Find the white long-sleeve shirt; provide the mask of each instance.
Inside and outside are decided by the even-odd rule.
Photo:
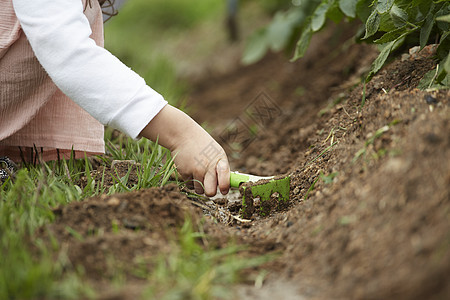
[[[83,5],[81,0],[12,0],[15,12],[35,54],[40,63],[60,90],[100,122],[118,129],[135,138],[152,119],[167,103],[162,96],[148,86],[142,78],[109,52],[96,44],[94,40],[90,38],[91,32],[89,21],[83,13]]]

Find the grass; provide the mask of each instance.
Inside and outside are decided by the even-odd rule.
[[[143,299],[223,299],[233,297],[229,286],[239,281],[239,272],[244,269],[258,266],[274,258],[268,255],[252,258],[239,257],[239,252],[246,248],[235,246],[230,246],[226,248],[204,251],[197,241],[198,238],[205,238],[204,233],[193,231],[192,225],[188,220],[184,225],[180,232],[179,241],[179,245],[171,245],[175,250],[171,256],[158,258],[154,272],[148,275],[148,280],[152,283],[143,294]]]
[[[55,219],[51,209],[59,205],[63,205],[92,196],[104,191],[89,183],[83,190],[75,183],[86,173],[90,182],[89,175],[92,168],[89,160],[72,160],[55,162],[20,169],[15,176],[14,182],[9,179],[3,184],[0,193],[0,254],[2,258],[0,262],[0,299],[30,299],[40,297],[55,297],[68,298],[63,295],[86,295],[92,292],[88,289],[82,288],[80,274],[64,274],[63,269],[66,262],[62,259],[55,262],[50,254],[53,247],[57,247],[57,240],[55,245],[46,245],[41,241],[33,239],[34,231]],[[167,183],[169,176],[174,172],[172,159],[164,161],[167,150],[147,140],[133,142],[130,138],[124,148],[124,152],[132,151],[132,157],[146,167],[140,171],[140,182],[131,189],[162,185]],[[128,189],[121,186],[109,190],[110,193],[121,192]],[[60,290],[61,285],[68,290]],[[31,252],[31,248],[38,249]],[[139,151],[142,147],[146,150]]]
[[[84,279],[84,272],[71,265],[63,250],[56,260],[53,253],[59,253],[61,249],[58,241],[54,239],[49,244],[33,237],[35,231],[42,226],[54,220],[52,208],[101,193],[112,193],[128,191],[154,186],[161,186],[167,183],[170,176],[174,171],[172,159],[167,159],[167,150],[145,139],[138,141],[122,137],[113,142],[108,142],[110,154],[103,158],[103,163],[108,166],[112,159],[133,159],[144,167],[138,170],[139,182],[128,188],[126,178],[117,178],[121,181],[108,190],[89,184],[82,190],[76,183],[83,176],[87,176],[90,181],[95,180],[88,175],[92,167],[89,159],[54,162],[21,169],[17,172],[14,181],[8,180],[3,184],[0,193],[0,256],[0,299],[18,299],[53,298],[64,299],[95,298],[95,287],[89,285]],[[159,256],[152,262],[156,267],[151,273],[144,268],[136,268],[137,273],[149,283],[144,290],[144,297],[156,296],[160,299],[198,299],[227,298],[230,294],[229,286],[239,280],[239,273],[243,269],[259,265],[271,258],[261,257],[249,259],[238,258],[241,248],[233,246],[218,250],[200,245],[199,239],[206,239],[205,234],[194,230],[189,218],[172,242],[171,251],[167,256]],[[65,229],[75,237],[82,240],[83,236],[69,227]],[[118,278],[126,278],[119,267],[117,271]]]
[[[33,242],[38,249],[37,253],[32,254],[26,241],[30,240],[35,230],[44,224],[53,220],[53,215],[50,208],[58,204],[63,204],[81,197],[75,188],[59,183],[56,176],[46,176],[43,171],[36,168],[31,170],[23,169],[17,173],[14,184],[10,181],[3,184],[0,194],[0,234],[1,238],[0,253],[2,257],[0,261],[0,299],[28,299],[59,294],[55,289],[53,282],[55,278],[59,278],[63,285],[73,287],[69,293],[81,293],[77,289],[81,286],[77,284],[66,285],[62,279],[62,265],[60,261],[54,262],[48,253],[47,248],[38,241]],[[79,280],[75,277],[71,277],[72,283]],[[66,291],[61,291],[62,295]]]
[[[395,120],[389,123],[389,124],[382,127],[377,130],[365,141],[364,146],[357,151],[352,160],[352,163],[354,163],[361,157],[365,157],[366,155],[367,150],[368,146],[374,144],[375,140],[376,140],[381,137],[384,133],[388,131],[394,126],[401,122],[401,120],[399,120],[395,119]],[[381,152],[374,156],[377,157],[377,155],[382,155],[386,154]]]

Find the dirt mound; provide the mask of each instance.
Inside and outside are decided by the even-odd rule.
[[[249,235],[275,238],[285,246],[285,251],[276,268],[287,277],[303,283],[302,292],[321,298],[336,297],[340,298],[417,299],[430,298],[437,293],[436,300],[444,295],[450,272],[449,229],[448,214],[450,194],[450,146],[449,95],[446,91],[435,94],[440,104],[431,111],[425,100],[426,92],[411,91],[406,93],[394,92],[387,95],[378,95],[368,102],[363,117],[364,122],[360,123],[354,108],[357,104],[350,101],[334,113],[334,121],[324,127],[330,130],[338,125],[346,128],[345,136],[335,137],[339,142],[335,147],[305,168],[298,168],[292,175],[292,200],[298,203],[286,214],[279,214],[272,219],[262,221],[249,230]],[[312,160],[316,154],[310,154],[306,161]],[[383,132],[380,137],[376,133],[381,127]],[[314,182],[314,188],[305,197]]]
[[[176,238],[178,229],[185,223],[186,219],[190,219],[195,228],[198,224],[202,213],[188,202],[186,197],[180,193],[177,185],[172,184],[161,188],[153,188],[122,194],[116,194],[111,196],[103,195],[87,199],[81,202],[73,202],[66,206],[53,210],[56,217],[55,222],[42,229],[39,234],[46,237],[50,235],[59,241],[62,251],[67,251],[69,261],[72,266],[83,266],[87,276],[93,279],[112,278],[117,268],[122,269],[128,274],[132,274],[132,271],[141,260],[150,263],[150,258],[165,252],[169,248],[168,238]]]
[[[199,118],[216,125],[213,135],[227,148],[233,168],[259,175],[291,174],[291,210],[230,228],[230,234],[239,235],[249,246],[258,241],[272,241],[284,254],[265,268],[270,272],[265,284],[269,287],[281,281],[285,282],[298,297],[318,299],[358,299],[362,298],[389,299],[446,299],[450,294],[448,283],[450,276],[450,225],[448,218],[450,203],[450,91],[420,91],[415,88],[425,73],[435,67],[436,61],[423,56],[417,59],[397,60],[384,69],[365,87],[359,83],[374,56],[372,48],[362,45],[352,45],[331,49],[329,35],[325,34],[316,39],[314,47],[305,59],[293,65],[280,62],[280,56],[270,56],[257,65],[202,83],[192,98],[198,103],[210,103],[198,112]],[[284,113],[265,117],[271,122],[259,123],[248,116],[248,108],[263,87],[269,96],[271,108],[279,107]],[[263,299],[269,292],[264,288],[260,291],[253,289],[248,298]],[[245,148],[233,148],[236,141],[247,143]]]

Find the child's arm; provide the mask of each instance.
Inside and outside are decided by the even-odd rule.
[[[148,86],[142,77],[134,72],[117,58],[105,49],[99,46],[91,37],[92,32],[89,21],[83,12],[84,8],[81,0],[66,0],[62,1],[46,0],[12,0],[16,15],[25,34],[39,62],[60,90],[101,123],[118,129],[130,136],[135,138],[150,121],[167,103],[162,96]],[[98,21],[102,22],[97,0],[91,1],[98,14]]]
[[[141,133],[141,135],[154,141],[158,139],[159,144],[171,150],[175,157],[175,163],[180,174],[187,180],[194,179],[194,184],[196,192],[200,194],[204,192],[208,196],[212,196],[216,194],[218,185],[222,194],[226,194],[230,186],[230,170],[226,154],[222,148],[206,131],[187,115],[181,111],[167,104],[144,129]],[[204,190],[200,183],[204,183]]]
[[[110,53],[98,45],[90,38],[91,32],[89,21],[83,13],[82,0],[67,0],[63,1],[47,0],[12,0],[16,14],[37,58],[58,88],[100,122],[114,127],[134,138],[139,135],[155,140],[159,136],[159,142],[177,155],[175,161],[180,173],[187,179],[192,178],[204,183],[207,195],[215,195],[218,183],[223,194],[229,190],[229,166],[223,149],[196,123],[184,113],[168,105],[161,95],[150,88],[140,76],[131,70]],[[195,183],[196,190],[200,193],[203,189],[199,183]],[[210,150],[217,151],[217,156]]]

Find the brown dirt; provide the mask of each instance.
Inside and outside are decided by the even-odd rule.
[[[189,218],[196,229],[202,214],[200,210],[189,204],[186,197],[180,193],[177,185],[171,184],[161,188],[152,188],[129,193],[115,194],[111,196],[103,195],[72,203],[54,210],[56,218],[55,222],[41,229],[37,234],[46,237],[52,236],[58,240],[63,253],[67,252],[71,267],[82,266],[87,277],[94,280],[112,279],[119,268],[130,276],[142,261],[149,263],[151,257],[167,252],[170,247],[167,238],[176,238],[179,227]]]
[[[377,75],[366,87],[365,105],[361,108],[363,85],[357,84],[374,56],[372,48],[362,45],[353,45],[330,52],[329,36],[325,34],[317,38],[307,57],[296,64],[281,63],[284,57],[270,56],[256,66],[237,71],[224,78],[213,79],[208,89],[205,82],[192,97],[196,104],[210,103],[198,115],[198,120],[216,124],[213,134],[228,147],[234,169],[260,175],[291,174],[291,209],[266,218],[254,220],[251,227],[238,229],[245,242],[250,245],[256,240],[274,241],[283,251],[283,256],[267,267],[271,272],[265,284],[286,282],[298,297],[317,299],[444,299],[450,296],[448,283],[450,278],[450,135],[449,91],[429,92],[418,91],[415,87],[426,72],[436,66],[435,62],[428,58],[395,61]],[[270,98],[283,112],[262,125],[255,122],[259,131],[248,130],[252,121],[244,116],[248,106],[261,90],[266,91]],[[232,129],[240,126],[245,129],[231,136],[222,134],[236,120],[228,117],[233,115],[245,120]],[[234,149],[229,140],[237,138],[248,143],[245,149]],[[260,291],[253,289],[248,298],[262,298],[271,293],[264,289]],[[303,94],[295,94],[301,85]],[[432,105],[428,104],[431,98],[437,101]],[[249,78],[248,71],[257,73]],[[278,297],[287,296],[280,291]],[[221,105],[228,107],[222,111]]]
[[[91,172],[91,179],[96,188],[100,190],[103,189],[107,192],[110,187],[119,183],[124,177],[127,178],[126,185],[129,189],[130,188],[137,184],[139,179],[137,173],[138,175],[138,170],[141,166],[132,160],[122,161],[113,161],[110,167],[99,166]],[[83,175],[76,184],[80,186],[83,190],[89,182],[88,177]]]
[[[253,66],[242,67],[227,74],[209,77],[201,82],[195,82],[190,101],[196,119],[207,124],[213,134],[227,149],[233,169],[258,175],[276,175],[289,174],[291,178],[290,207],[266,217],[252,216],[251,222],[242,222],[228,215],[224,224],[216,224],[211,216],[205,220],[204,231],[221,245],[226,245],[230,237],[248,245],[250,256],[279,251],[283,254],[263,267],[270,272],[261,289],[254,288],[251,282],[236,287],[236,296],[247,299],[448,299],[450,295],[450,122],[449,91],[419,91],[415,87],[425,73],[436,65],[431,58],[396,60],[380,72],[365,88],[365,103],[362,107],[363,87],[360,83],[376,54],[375,48],[366,45],[345,43],[352,30],[333,29],[314,37],[307,56],[298,62],[290,64],[283,55],[272,54]],[[73,265],[81,264],[93,280],[113,276],[108,260],[109,256],[126,270],[136,258],[163,253],[168,246],[166,229],[182,225],[187,213],[196,223],[200,218],[199,210],[193,208],[174,185],[167,187],[111,196],[102,196],[71,204],[58,210],[56,222],[47,228],[68,248],[68,257]],[[230,198],[217,198],[202,207],[207,211],[212,208],[237,215],[239,208]],[[263,118],[254,118],[260,107],[269,108]],[[81,240],[68,230],[68,226],[83,236]],[[120,234],[115,234],[113,228],[121,228]],[[246,147],[239,147],[235,142],[243,142]],[[130,275],[130,285],[137,279]],[[210,213],[220,222],[220,216]]]

